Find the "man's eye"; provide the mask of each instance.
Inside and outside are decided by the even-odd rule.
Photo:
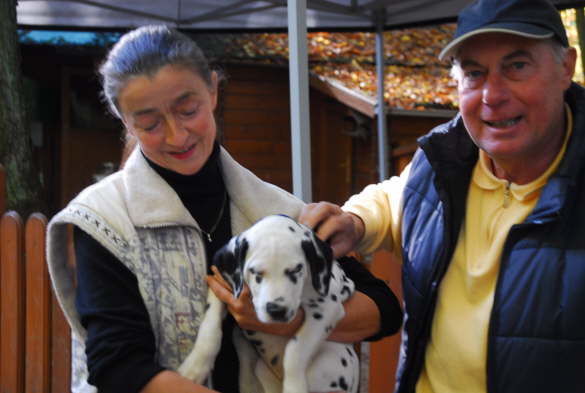
[[[516,70],[520,70],[524,69],[527,65],[527,63],[525,62],[513,62],[510,66],[511,69]]]
[[[524,61],[514,61],[504,66],[504,73],[509,79],[517,81],[521,80],[525,80],[529,78],[533,75],[535,69],[530,62]]]
[[[464,75],[466,79],[471,80],[476,80],[480,78],[483,74],[484,73],[478,70],[468,70],[470,71],[465,71]]]

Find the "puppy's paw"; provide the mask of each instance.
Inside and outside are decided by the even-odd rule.
[[[283,388],[282,393],[308,393],[308,387],[306,379],[304,377],[296,378],[292,378],[285,375],[283,383]]]
[[[209,357],[203,356],[199,356],[193,351],[185,360],[177,370],[179,374],[199,384],[203,384],[212,371],[212,366],[214,362],[214,359]]]

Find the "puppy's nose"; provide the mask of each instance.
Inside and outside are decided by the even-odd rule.
[[[266,310],[267,312],[273,320],[281,321],[285,321],[287,312],[287,307],[282,306],[274,302],[268,302],[266,305]]]

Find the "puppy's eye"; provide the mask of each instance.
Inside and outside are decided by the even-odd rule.
[[[287,269],[286,273],[289,274],[297,274],[301,272],[303,267],[303,264],[300,263],[295,266],[295,267],[291,269]]]
[[[249,268],[248,270],[251,275],[253,275],[256,282],[257,283],[261,283],[261,282],[263,278],[263,273],[255,270],[254,268]]]

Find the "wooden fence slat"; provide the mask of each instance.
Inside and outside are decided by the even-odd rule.
[[[70,328],[54,294],[52,294],[51,325],[51,393],[70,393],[71,369],[71,341]]]
[[[50,333],[50,316],[51,300],[50,285],[47,266],[45,259],[45,235],[47,220],[45,216],[39,213],[34,213],[28,218],[25,229],[26,271],[26,315],[25,392],[30,393],[48,393],[50,388]]]
[[[24,274],[22,230],[22,221],[18,213],[12,211],[3,215],[0,224],[0,241],[2,248],[0,255],[0,332],[0,393],[24,393],[24,334],[25,330],[24,321]]]
[[[7,203],[6,184],[6,175],[4,167],[0,164],[0,217],[6,210]]]

